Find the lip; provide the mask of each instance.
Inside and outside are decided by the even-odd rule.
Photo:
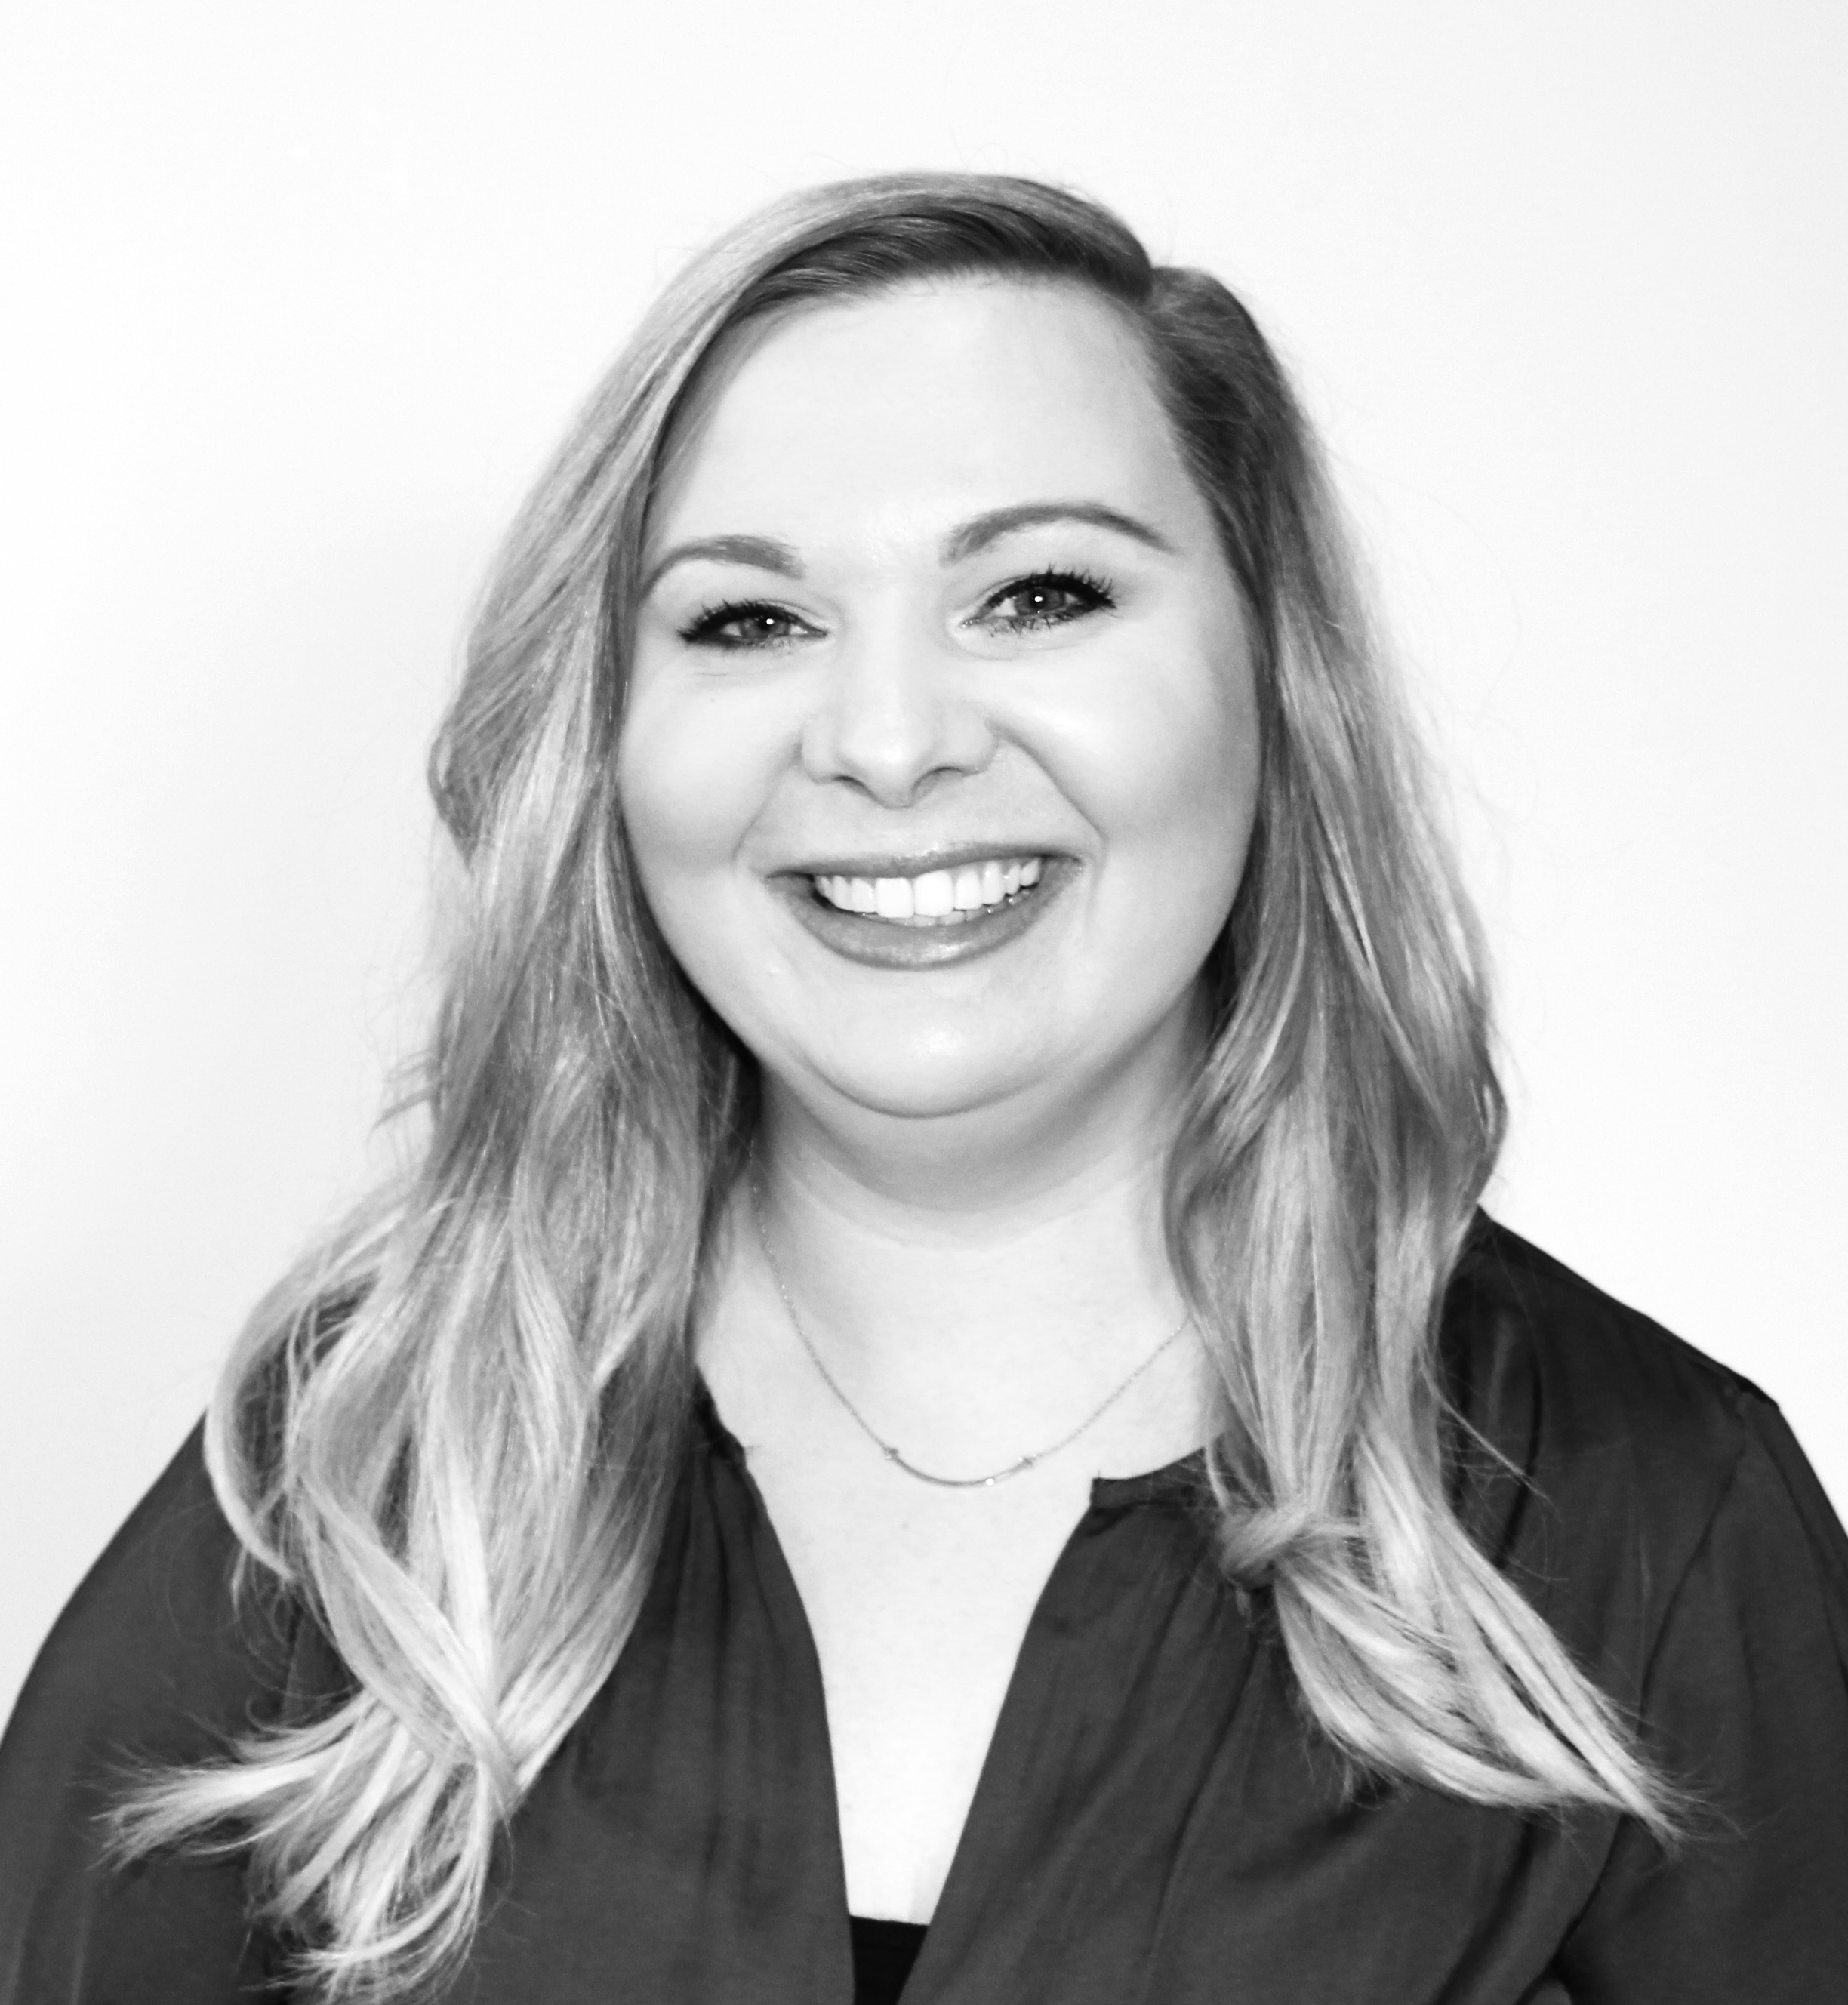
[[[912,878],[934,871],[949,870],[986,861],[1040,857],[1049,866],[1064,859],[1058,851],[1040,845],[1003,841],[998,844],[969,843],[933,848],[905,854],[838,853],[799,861],[778,874],[803,878],[833,875],[868,878]]]
[[[1051,911],[1077,873],[1073,859],[1028,849],[969,848],[936,852],[922,862],[888,858],[873,868],[865,858],[835,860],[771,878],[769,885],[799,922],[824,946],[859,965],[896,971],[941,969],[987,955],[1021,937]],[[910,927],[841,911],[816,896],[810,880],[813,875],[909,876],[996,857],[1037,855],[1045,857],[1040,883],[1008,903],[985,909],[974,918],[940,927]]]

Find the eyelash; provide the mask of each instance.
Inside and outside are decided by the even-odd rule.
[[[990,595],[984,606],[989,608],[1035,590],[1057,590],[1082,601],[1074,609],[1050,614],[1025,614],[1001,620],[984,620],[980,615],[969,623],[994,624],[1016,634],[1042,631],[1070,623],[1098,611],[1115,609],[1115,591],[1107,581],[1080,569],[1048,569],[1017,578]],[[777,651],[790,644],[795,637],[788,634],[753,641],[721,637],[723,627],[752,618],[775,619],[801,624],[798,616],[770,601],[725,601],[702,607],[679,632],[683,643],[731,651]]]
[[[1053,588],[1088,601],[1074,610],[1053,615],[1023,615],[1004,623],[1016,633],[1038,631],[1067,623],[1095,611],[1115,609],[1115,592],[1108,581],[1081,570],[1045,570],[1018,579],[992,595],[986,603],[991,606],[1038,589]]]
[[[725,625],[754,617],[777,619],[795,623],[799,616],[768,601],[750,600],[721,602],[701,608],[680,631],[680,638],[687,644],[707,646],[724,651],[743,651],[780,648],[789,644],[793,636],[785,635],[756,641],[722,637],[719,630]]]

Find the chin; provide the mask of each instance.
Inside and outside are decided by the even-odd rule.
[[[929,1034],[908,1038],[886,1034],[852,1039],[814,1056],[802,1069],[831,1094],[868,1112],[911,1119],[942,1118],[974,1113],[1026,1094],[1050,1076],[1045,1058],[1015,1048],[1000,1048],[990,1040]]]

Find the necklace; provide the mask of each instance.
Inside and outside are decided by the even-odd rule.
[[[947,1477],[928,1472],[908,1461],[898,1447],[884,1440],[832,1376],[813,1344],[799,1316],[773,1250],[764,1221],[760,1187],[754,1181],[751,1186],[751,1208],[757,1234],[771,1274],[792,1329],[824,1384],[887,1461],[913,1478],[935,1487],[957,1489],[994,1487],[1028,1471],[1068,1446],[1092,1427],[1183,1334],[1192,1319],[1186,1318],[1078,1426],[1055,1443],[989,1475],[965,1478]]]

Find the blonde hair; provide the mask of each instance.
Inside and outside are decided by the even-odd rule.
[[[427,1142],[414,1169],[301,1262],[258,1308],[217,1388],[206,1436],[213,1481],[252,1568],[277,1581],[333,1643],[353,1681],[321,1714],[249,1736],[223,1764],[146,1779],[118,1814],[122,1849],[189,1839],[249,1846],[259,1909],[301,1946],[302,1975],[327,1998],[398,1998],[451,1968],[467,1950],[504,1823],[618,1659],[648,1583],[691,1413],[690,1312],[705,1245],[751,1139],[754,1069],[673,964],[637,887],[614,781],[629,636],[649,499],[669,433],[719,338],[765,314],[938,275],[992,272],[1093,288],[1133,323],[1255,625],[1263,730],[1261,805],[1245,878],[1207,970],[1211,1045],[1169,1167],[1170,1253],[1215,1361],[1217,1436],[1208,1455],[1224,1565],[1237,1583],[1267,1589],[1306,1715],[1358,1768],[1513,1807],[1598,1804],[1666,1829],[1667,1793],[1637,1757],[1614,1710],[1461,1527],[1446,1496],[1447,1412],[1435,1360],[1438,1312],[1501,1137],[1474,925],[1428,819],[1414,746],[1369,633],[1337,511],[1305,423],[1270,349],[1231,293],[1203,272],[1158,267],[1114,216],[1076,196],[1017,178],[919,174],[842,183],[781,200],[697,258],[651,311],[539,484],[502,553],[431,762],[434,798],[466,869],[467,904],[424,1076]]]

